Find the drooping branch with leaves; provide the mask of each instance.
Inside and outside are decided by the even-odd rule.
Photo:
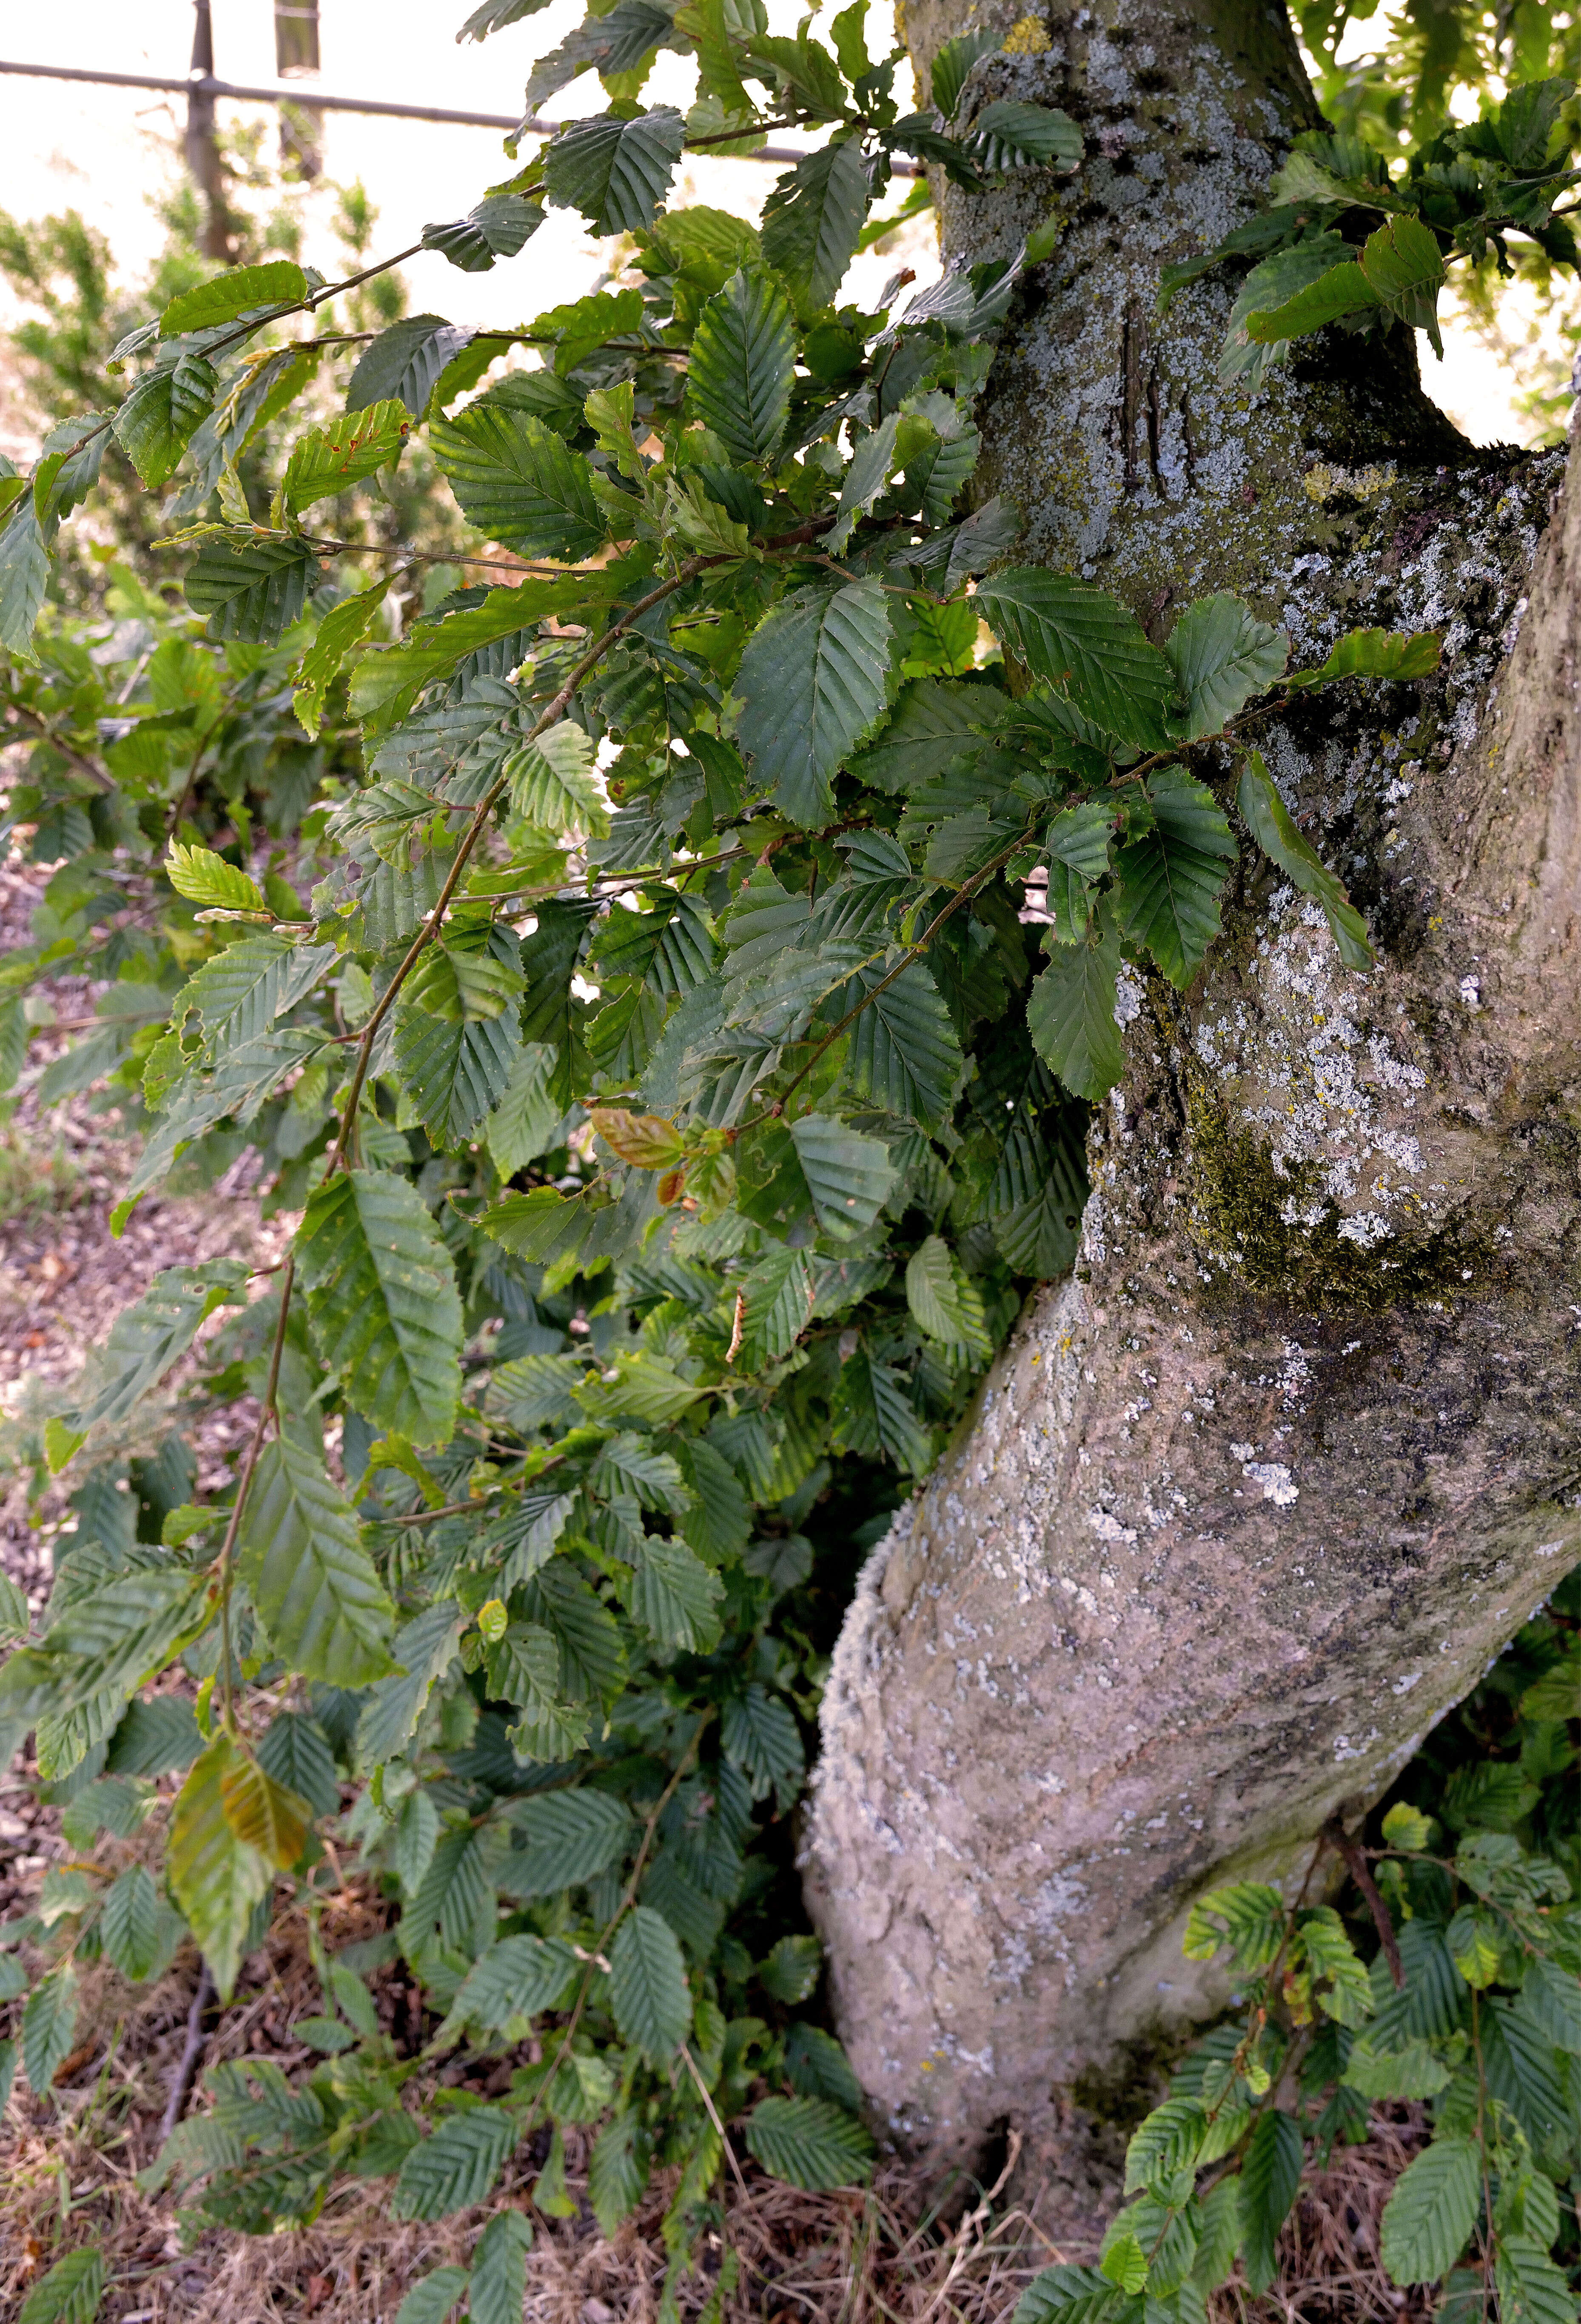
[[[1023,512],[977,488],[980,401],[1004,320],[1061,238],[1057,217],[896,307],[835,303],[897,152],[944,171],[967,198],[1014,178],[1046,198],[1082,161],[1081,134],[1062,110],[981,92],[993,41],[965,34],[932,59],[930,106],[903,117],[851,7],[819,39],[770,37],[751,10],[619,0],[534,71],[528,110],[593,65],[615,100],[423,243],[469,272],[519,254],[553,203],[619,240],[607,288],[504,334],[419,315],[372,336],[335,329],[336,284],[283,261],[216,276],[123,341],[124,401],[56,432],[32,472],[0,485],[0,713],[32,752],[13,807],[53,873],[33,944],[0,966],[0,1057],[47,1100],[99,1085],[142,1139],[115,1223],[146,1196],[206,1185],[250,1154],[271,1209],[301,1215],[281,1267],[254,1285],[235,1260],[163,1272],[39,1425],[33,1457],[72,1492],[42,1629],[16,1600],[0,1718],[104,1864],[58,1877],[14,1941],[50,1940],[55,1964],[26,2004],[21,2054],[41,2094],[71,2043],[74,1959],[96,1949],[147,1978],[190,1932],[225,2001],[275,1910],[316,1911],[351,1866],[391,1902],[389,1933],[319,1966],[323,2065],[298,2087],[262,2064],[222,2067],[159,2167],[212,2218],[254,2229],[312,2217],[342,2176],[391,2177],[395,2215],[422,2220],[483,2200],[521,2141],[552,2126],[534,2200],[564,2209],[564,2128],[595,2123],[591,2200],[611,2231],[660,2165],[676,2165],[667,2313],[717,2212],[725,2135],[803,2188],[859,2181],[874,2151],[844,2050],[808,2015],[821,1956],[797,1917],[786,1837],[853,1560],[935,1459],[1033,1286],[1070,1271],[1085,1201],[1084,1130],[1125,1073],[1127,1008],[1144,976],[1192,989],[1240,884],[1273,879],[1357,974],[1376,963],[1366,923],[1294,816],[1263,747],[1299,705],[1431,676],[1438,638],[1366,625],[1293,667],[1289,636],[1227,589],[1185,603],[1158,637],[1094,581],[1017,559]],[[49,602],[50,548],[111,456],[170,494],[160,537],[193,553],[179,602],[114,573],[103,624],[70,619]],[[350,539],[358,496],[417,457],[432,461],[476,538],[475,582],[426,602],[421,549]],[[769,193],[761,226],[664,201],[685,149],[746,152],[786,125],[830,133]],[[247,1407],[230,1487],[199,1500],[183,1440],[140,1434],[195,1350],[199,1398]],[[237,457],[314,383],[344,376],[345,410],[290,443],[267,509],[250,504]],[[93,1030],[35,1074],[24,1064],[41,982],[67,965],[102,982]],[[506,2094],[423,2116],[415,2096],[461,2040],[516,2063]],[[381,2032],[364,1977],[400,1953],[434,2020],[414,2054]],[[636,102],[656,46],[697,56],[691,112]],[[519,2264],[503,2223],[473,2273]],[[465,28],[480,39],[528,12],[493,4]]]

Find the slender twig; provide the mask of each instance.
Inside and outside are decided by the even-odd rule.
[[[686,2043],[682,2041],[680,2053],[695,2083],[711,2122],[720,2138],[722,2149],[730,2163],[743,2200],[751,2208],[752,2196],[712,2096]]]
[[[226,1727],[234,1729],[234,1712],[231,1634],[229,1615],[234,1550],[245,1504],[271,1415],[277,1414],[278,1384],[294,1277],[294,1256],[288,1255],[282,1268],[279,1313],[265,1389],[244,1458],[217,1563],[220,1600],[223,1687],[222,1694]]]
[[[691,1766],[705,1728],[716,1714],[713,1706],[705,1708],[666,1787],[648,1819],[633,1869],[620,1900],[599,1940],[595,1951],[607,1957],[611,1940],[635,1897],[660,1820]],[[591,1964],[584,1976],[570,2018],[566,2025],[554,2063],[545,2076],[538,2091],[517,2127],[518,2144],[527,2138],[543,2103],[568,2054],[590,1993],[594,1971]]]
[[[161,2144],[169,2140],[181,2118],[192,2089],[205,2045],[202,2025],[203,2015],[218,1996],[210,1968],[205,1960],[188,2014],[185,2043],[161,2126]]]
[[[0,706],[10,711],[33,727],[41,739],[47,742],[61,754],[71,766],[92,780],[100,790],[107,794],[115,788],[115,783],[107,772],[59,737],[46,720],[29,706],[13,697],[7,697]]]
[[[1319,1837],[1342,1858],[1370,1910],[1396,1990],[1403,1989],[1405,1978],[1395,1933],[1389,1912],[1367,1867],[1365,1856],[1359,1844],[1346,1832],[1337,1812],[1324,1825]]]

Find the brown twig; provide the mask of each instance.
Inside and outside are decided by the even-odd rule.
[[[161,2144],[168,2141],[181,2118],[192,2089],[206,2042],[202,2028],[202,2016],[218,1997],[209,1966],[205,1960],[188,2014],[185,2043],[161,2126]]]
[[[1337,1811],[1323,1826],[1319,1837],[1342,1858],[1369,1907],[1396,1990],[1403,1988],[1405,1978],[1394,1929],[1386,1905],[1372,1877],[1362,1847],[1346,1832]]]

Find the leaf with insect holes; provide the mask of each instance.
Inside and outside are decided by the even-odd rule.
[[[611,2004],[621,2035],[658,2068],[666,2063],[685,2036],[692,2023],[692,1999],[680,1946],[666,1920],[650,1907],[633,1905],[611,1946]]]
[[[205,846],[171,842],[164,871],[170,884],[179,895],[203,908],[267,913],[269,908],[263,893],[249,875]]]
[[[827,821],[832,810],[832,777],[856,746],[872,733],[884,714],[893,635],[887,603],[881,585],[869,579],[835,589],[809,589],[781,602],[751,635],[742,658],[734,690],[744,705],[738,731],[757,782],[792,821],[811,827]]]
[[[254,1907],[272,1886],[273,1871],[270,1858],[235,1832],[225,1812],[225,1780],[243,1757],[225,1733],[217,1734],[192,1767],[174,1805],[168,1862],[170,1885],[209,1965],[221,2001],[230,2000]]]
[[[604,836],[610,827],[607,803],[594,772],[594,745],[582,728],[565,720],[510,756],[504,763],[513,812],[538,828],[559,835],[577,829],[594,836]]]
[[[166,483],[179,464],[190,438],[211,411],[219,386],[213,364],[201,355],[187,351],[173,363],[165,362],[138,381],[115,414],[113,432],[146,487],[153,491]]]
[[[291,450],[282,480],[286,504],[294,513],[323,498],[344,491],[397,461],[410,432],[411,419],[403,403],[392,398],[343,415],[299,438]]]
[[[341,1173],[310,1195],[298,1240],[297,1261],[308,1291],[308,1312],[319,1346],[354,1407],[382,1429],[396,1431],[418,1446],[447,1443],[453,1431],[460,1385],[461,1310],[450,1257],[419,1194],[406,1180],[386,1172]]]
[[[704,307],[693,340],[686,385],[687,408],[722,439],[733,459],[748,463],[769,458],[778,446],[787,418],[795,357],[795,321],[784,293],[768,274],[756,268],[740,269]]]
[[[1298,829],[1273,780],[1260,752],[1250,751],[1239,781],[1236,807],[1256,844],[1301,892],[1310,895],[1322,908],[1341,959],[1347,968],[1365,972],[1376,964],[1365,921],[1349,901],[1337,875],[1327,867]]]
[[[755,2159],[773,2176],[810,2192],[868,2183],[876,2154],[872,2139],[861,2121],[823,2098],[770,2097],[760,2101],[747,2119],[747,2144]]]
[[[273,1645],[293,1672],[338,1687],[357,1688],[390,1674],[393,1609],[362,1545],[355,1516],[313,1452],[292,1435],[281,1434],[264,1447],[257,1462],[237,1540],[237,1569]]]

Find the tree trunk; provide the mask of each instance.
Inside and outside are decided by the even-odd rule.
[[[992,387],[984,479],[1026,512],[1025,554],[1088,575],[1130,600],[1157,636],[1189,597],[1228,586],[1288,628],[1302,664],[1356,624],[1441,631],[1444,675],[1420,687],[1335,689],[1263,729],[1261,742],[1285,797],[1366,912],[1381,957],[1372,975],[1345,971],[1318,913],[1269,873],[1246,870],[1205,973],[1186,996],[1140,970],[1122,980],[1128,1074],[1090,1130],[1091,1196],[1075,1277],[1036,1294],[941,1469],[901,1514],[864,1572],[831,1673],[804,1868],[844,2039],[878,2115],[898,2142],[940,2163],[978,2161],[996,2123],[1042,2128],[1135,2042],[1224,1998],[1180,1951],[1190,1899],[1227,1877],[1301,1882],[1325,1819],[1371,1803],[1580,1552],[1575,1352],[1581,1102],[1581,712],[1576,705],[1581,489],[1559,456],[1474,452],[1425,399],[1405,334],[1379,345],[1329,332],[1253,395],[1220,387],[1216,364],[1234,286],[1214,277],[1156,320],[1157,272],[1251,215],[1291,133],[1317,118],[1282,8],[1242,0],[1091,0],[1019,23],[973,86],[1063,105],[1083,123],[1089,160],[1061,198],[1066,234],[1010,320]],[[1010,249],[1049,201],[1046,189],[945,201],[949,254],[971,261]],[[908,32],[921,67],[960,24],[949,0],[912,0]],[[1233,763],[1219,747],[1200,755],[1210,780]]]

